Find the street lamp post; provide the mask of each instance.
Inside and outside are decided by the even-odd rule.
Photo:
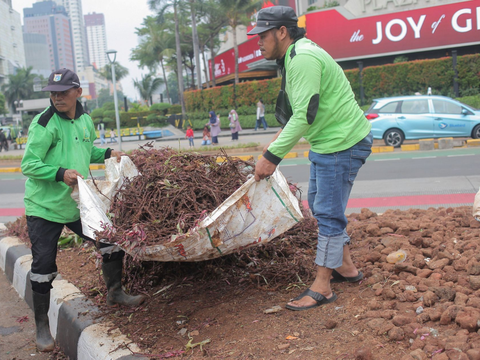
[[[120,121],[118,108],[118,104],[116,87],[115,66],[116,55],[117,51],[115,50],[108,50],[106,53],[109,61],[111,65],[112,73],[112,77],[114,96],[114,100],[115,112],[117,129],[119,142],[119,150],[122,151],[122,138],[120,130]]]

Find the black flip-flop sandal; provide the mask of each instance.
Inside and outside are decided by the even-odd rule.
[[[362,280],[364,275],[363,274],[361,271],[358,271],[358,275],[354,277],[345,277],[340,274],[335,270],[333,270],[332,274],[332,278],[330,281],[330,283],[341,283],[345,282],[354,283],[359,281]]]
[[[315,292],[309,289],[307,289],[301,294],[292,300],[293,301],[299,300],[305,296],[309,296],[316,301],[316,303],[312,305],[308,306],[298,307],[287,304],[286,307],[287,309],[295,311],[301,311],[306,310],[317,307],[326,304],[328,304],[333,302],[337,299],[337,295],[333,292],[331,297],[327,298],[323,295],[317,292]]]

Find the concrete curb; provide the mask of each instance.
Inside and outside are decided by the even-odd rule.
[[[72,284],[58,276],[54,282],[51,294],[49,316],[51,333],[55,339],[56,343],[71,360],[112,360],[149,359],[149,356],[131,355],[141,351],[139,347],[128,339],[119,329],[111,330],[114,325],[99,318],[99,309],[90,301]],[[29,276],[32,258],[30,249],[16,237],[6,237],[2,234],[5,229],[4,225],[0,223],[0,267],[21,298],[32,308],[32,294],[30,286]]]

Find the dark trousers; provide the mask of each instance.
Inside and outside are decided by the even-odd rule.
[[[218,137],[216,136],[212,136],[212,144],[218,144]]]
[[[234,132],[236,133],[232,133],[232,140],[238,140],[238,132]]]
[[[56,256],[57,254],[57,243],[61,235],[64,226],[66,226],[83,239],[97,243],[96,241],[83,235],[81,222],[80,220],[70,223],[63,224],[49,221],[40,217],[32,216],[27,216],[27,224],[29,237],[32,245],[31,249],[33,258],[30,275],[32,290],[38,293],[45,294],[49,292],[53,285],[51,285],[57,274]],[[102,255],[103,261],[106,262],[122,259],[124,255],[123,250],[109,254]],[[100,248],[112,247],[112,244],[98,243]]]

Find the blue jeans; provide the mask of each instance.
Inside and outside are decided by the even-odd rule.
[[[264,116],[260,117],[260,119],[257,119],[255,125],[255,130],[256,132],[257,128],[263,124],[264,130],[268,129],[267,128],[267,124]]]
[[[370,133],[365,138],[355,145],[344,151],[328,154],[321,154],[310,151],[308,156],[311,163],[308,197],[309,206],[318,223],[319,229],[317,252],[315,263],[320,266],[334,269],[342,266],[343,247],[351,242],[346,232],[347,220],[345,212],[352,187],[359,170],[370,154],[374,136]]]

